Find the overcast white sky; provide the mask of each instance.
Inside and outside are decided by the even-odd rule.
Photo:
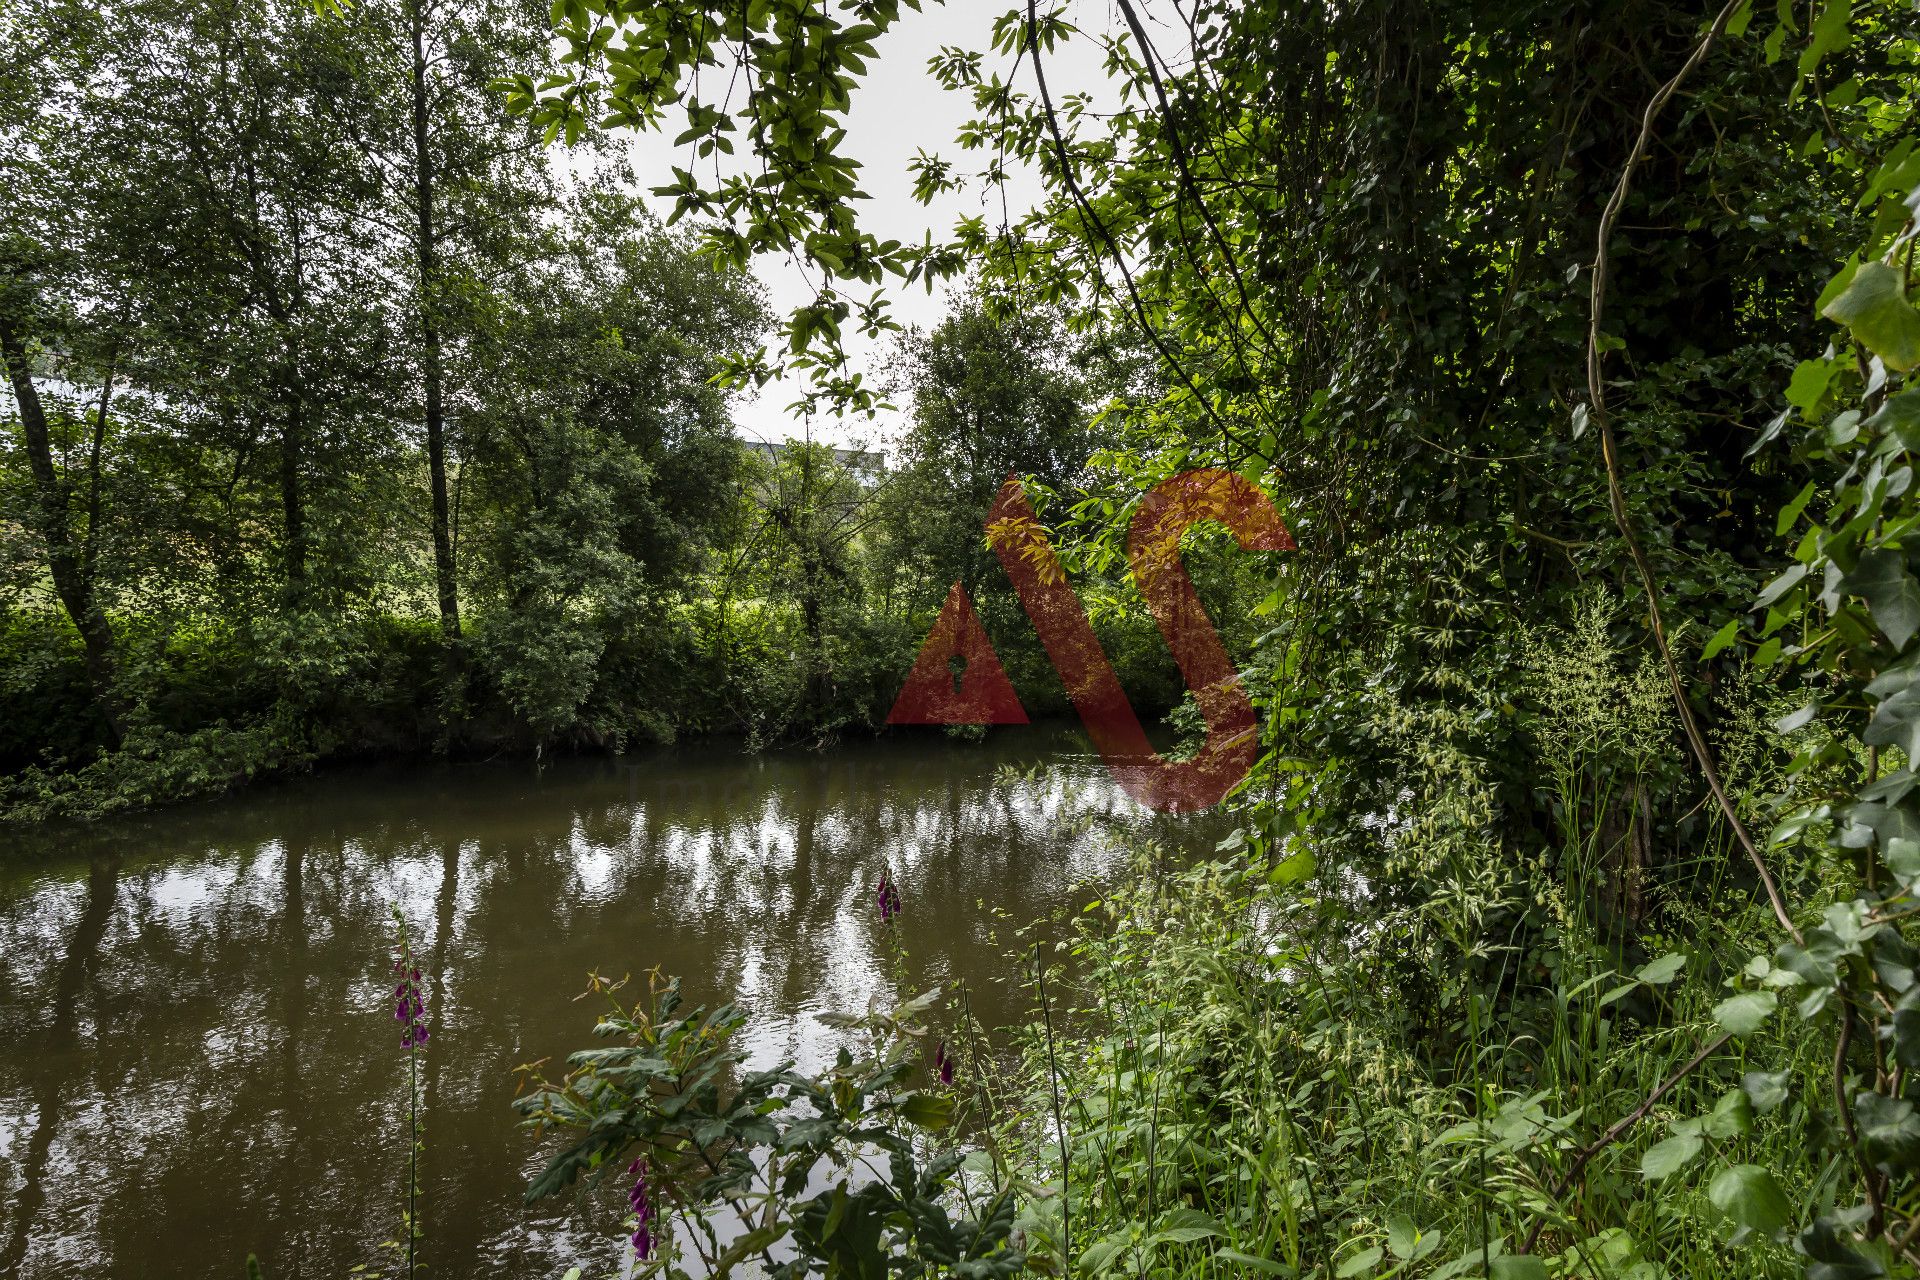
[[[955,0],[943,5],[927,0],[922,12],[905,11],[898,25],[876,43],[877,55],[851,100],[846,153],[862,161],[861,184],[870,198],[859,211],[865,229],[882,239],[918,242],[930,228],[937,242],[949,233],[957,216],[982,212],[987,195],[977,188],[946,195],[929,208],[914,202],[909,164],[920,148],[952,162],[959,173],[970,174],[985,163],[984,153],[963,151],[954,140],[958,127],[973,114],[970,95],[944,92],[927,69],[927,61],[947,45],[987,52],[988,68],[1007,65],[989,51],[992,22],[1010,7],[1005,0]],[[743,434],[778,440],[801,436],[805,427],[785,411],[797,394],[793,384],[774,383],[736,407],[735,420]],[[1069,91],[1093,91],[1100,82],[1101,56],[1091,39],[1073,39],[1048,58],[1049,86],[1056,98]],[[679,128],[634,137],[630,153],[642,188],[671,182],[670,164],[691,167],[692,146],[676,150],[669,144]],[[765,257],[754,266],[779,317],[814,297],[814,289],[793,265]],[[902,323],[931,327],[949,306],[943,289],[929,297],[923,285],[894,282],[890,293],[893,317]],[[814,421],[815,439],[883,444],[897,415],[883,415],[876,423]],[[1120,20],[1111,0],[1070,0],[1067,18],[1088,34],[1112,30]],[[876,344],[856,340],[850,344],[870,383],[883,372],[890,341]],[[1010,214],[1016,221],[1039,193],[1039,182],[1030,175],[1009,185]],[[986,211],[990,227],[1001,222],[1000,199],[995,195]],[[1031,91],[1030,68],[1023,67],[1019,85]],[[671,210],[671,200],[658,201],[662,217]]]

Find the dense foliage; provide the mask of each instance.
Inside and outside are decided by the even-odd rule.
[[[913,246],[869,234],[844,123],[869,62],[916,5],[895,0],[559,0],[549,9],[151,1],[96,14],[46,2],[5,13],[0,180],[22,194],[0,209],[0,346],[15,403],[4,459],[9,798],[26,814],[111,808],[353,748],[608,743],[714,728],[822,738],[877,718],[951,582],[968,585],[1032,711],[1060,700],[977,531],[1005,472],[1023,471],[1108,645],[1144,702],[1178,691],[1125,573],[1124,532],[1142,493],[1191,467],[1230,468],[1271,493],[1301,549],[1273,570],[1197,534],[1191,560],[1264,718],[1263,757],[1235,800],[1240,833],[1199,865],[1154,849],[1075,926],[1072,966],[1028,955],[1039,1020],[1011,1043],[963,1026],[968,1159],[901,1050],[924,1004],[849,1026],[873,1038],[823,1077],[744,1072],[725,1044],[738,1015],[678,1012],[669,987],[601,1022],[609,1038],[527,1101],[532,1119],[586,1131],[533,1189],[620,1167],[651,1171],[635,1240],[667,1209],[708,1260],[795,1274],[1634,1277],[1803,1274],[1818,1280],[1920,1274],[1920,954],[1910,936],[1920,884],[1920,600],[1911,455],[1919,451],[1917,15],[1894,0],[1682,4],[1118,2],[1104,36],[1033,0],[998,20],[990,50],[944,49],[932,72],[974,108],[954,158],[921,156],[920,195],[998,186],[1037,172],[1038,206]],[[887,392],[853,370],[847,336],[888,334],[887,282],[964,285],[948,322],[900,341],[897,391],[909,428],[882,484],[822,445],[747,454],[729,440],[726,397],[798,372],[805,415],[876,413]],[[691,231],[655,227],[603,151],[630,128],[671,128],[699,159],[657,187]],[[765,347],[750,265],[764,253],[799,259],[824,283]],[[1060,83],[1066,41],[1101,44],[1102,83]],[[553,159],[562,144],[608,171],[576,182]],[[886,1176],[856,1177],[866,1146],[889,1154]]]
[[[799,253],[833,283],[787,321],[787,354],[735,363],[741,381],[799,365],[823,402],[868,407],[845,371],[842,330],[886,322],[871,285],[976,271],[989,315],[1008,299],[1065,310],[1082,339],[1122,330],[1151,353],[1153,376],[1117,383],[1088,470],[1061,490],[1078,568],[1110,571],[1131,503],[1155,481],[1194,464],[1238,468],[1273,492],[1303,548],[1260,606],[1246,673],[1267,712],[1268,753],[1241,796],[1244,829],[1219,862],[1180,874],[1152,861],[1083,936],[1081,1039],[1026,1059],[1036,1102],[992,1139],[1030,1188],[1028,1267],[1065,1274],[1909,1275],[1920,1262],[1910,1071],[1914,992],[1907,647],[1916,633],[1902,375],[1915,364],[1914,14],[1904,5],[1449,5],[1119,4],[1104,38],[1035,3],[1000,19],[993,51],[945,50],[934,71],[977,110],[957,142],[979,165],[923,156],[923,194],[1037,168],[1049,198],[1008,226],[963,220],[949,244],[895,245],[863,232],[841,118],[902,5],[615,3],[555,7],[571,61],[555,81],[516,80],[513,104],[557,134],[680,122],[703,157],[751,152],[748,170],[680,171],[665,188],[720,262]],[[1067,39],[1102,41],[1106,83],[1063,86],[1048,66]],[[725,98],[702,66],[731,65],[747,92]],[[1784,576],[1767,549],[1788,533],[1797,541]]]
[[[896,363],[912,430],[886,471],[822,446],[754,454],[734,434],[745,403],[713,382],[764,326],[759,287],[741,270],[710,271],[687,236],[660,227],[611,147],[548,148],[493,83],[549,58],[545,10],[511,3],[312,6],[296,0],[197,0],[88,9],[34,0],[0,10],[0,41],[8,50],[0,112],[0,343],[10,392],[0,402],[0,808],[19,818],[93,814],[196,795],[347,754],[613,749],[705,732],[822,740],[879,724],[959,558],[980,561],[978,483],[951,484],[943,457],[961,433],[992,466],[1033,465],[1031,408],[1045,404],[1046,478],[1063,484],[1085,458],[1102,376],[1068,375],[1062,317],[1036,307],[1017,330],[965,316],[901,345]],[[1030,638],[1020,680],[1036,712],[1064,701]],[[1132,646],[1163,704],[1178,696],[1144,638]]]

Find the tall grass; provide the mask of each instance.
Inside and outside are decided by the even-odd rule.
[[[1832,1064],[1799,1024],[1711,1051],[1700,1069],[1660,1089],[1719,1035],[1711,1011],[1747,958],[1771,944],[1772,919],[1730,875],[1737,854],[1712,826],[1687,857],[1650,847],[1644,795],[1672,738],[1655,673],[1611,653],[1606,607],[1598,602],[1569,633],[1534,638],[1533,733],[1553,831],[1503,831],[1497,794],[1441,708],[1380,707],[1381,720],[1425,767],[1426,785],[1378,821],[1378,862],[1300,876],[1303,835],[1269,842],[1250,832],[1251,856],[1177,867],[1149,848],[1078,924],[1069,962],[1047,973],[1048,1006],[1022,1042],[1018,1083],[994,1137],[1032,1191],[1022,1218],[1035,1270],[1091,1276],[1656,1277],[1798,1276],[1806,1262],[1781,1244],[1745,1240],[1704,1195],[1699,1172],[1666,1173],[1657,1152],[1675,1120],[1708,1116],[1703,1142],[1771,1171],[1803,1210],[1834,1197],[1834,1171],[1811,1163],[1799,1098],[1820,1096]],[[1753,1119],[1740,1084],[1760,1052],[1790,1101]],[[1727,758],[1746,761],[1749,804],[1765,793],[1761,756],[1730,740]],[[1601,1137],[1660,1095],[1610,1142]]]

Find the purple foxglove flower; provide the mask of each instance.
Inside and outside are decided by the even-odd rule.
[[[656,1216],[649,1197],[644,1157],[637,1157],[627,1168],[636,1178],[629,1192],[629,1205],[637,1221],[630,1239],[639,1260],[647,1260],[651,1255],[654,1242],[651,1226]]]
[[[394,989],[394,1018],[403,1024],[402,1048],[411,1050],[425,1043],[429,1035],[424,1025],[425,995],[420,985],[419,970],[408,965],[404,956],[397,967],[403,974],[402,980]]]
[[[944,1041],[940,1041],[936,1047],[934,1057],[935,1072],[942,1085],[952,1085],[955,1078],[955,1063],[947,1054]]]
[[[902,910],[901,901],[897,888],[891,880],[889,875],[883,871],[876,896],[882,922],[887,923]]]

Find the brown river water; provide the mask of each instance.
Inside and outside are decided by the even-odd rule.
[[[589,1046],[595,1006],[572,1003],[589,973],[676,972],[696,1001],[737,1000],[753,1013],[745,1042],[756,1064],[822,1065],[837,1043],[816,1014],[862,1008],[889,980],[873,888],[884,865],[900,887],[915,989],[964,978],[987,1026],[1020,1017],[1027,994],[1008,983],[1013,927],[1067,908],[1121,858],[1103,830],[1152,834],[1173,848],[1210,849],[1218,818],[1154,816],[1123,796],[1073,729],[995,729],[983,744],[957,743],[933,731],[815,752],[747,754],[720,745],[617,758],[355,770],[257,791],[226,801],[88,827],[0,833],[0,1278],[239,1278],[252,1251],[273,1279],[345,1276],[362,1262],[386,1271],[381,1242],[397,1236],[404,1183],[406,1066],[391,1008],[389,904],[408,916],[427,986],[431,1036],[419,1062],[427,1102],[422,1211],[426,1276],[555,1280],[577,1264],[592,1278],[621,1270],[617,1204],[600,1211],[559,1200],[523,1208],[522,1193],[544,1152],[511,1111],[515,1065]]]

